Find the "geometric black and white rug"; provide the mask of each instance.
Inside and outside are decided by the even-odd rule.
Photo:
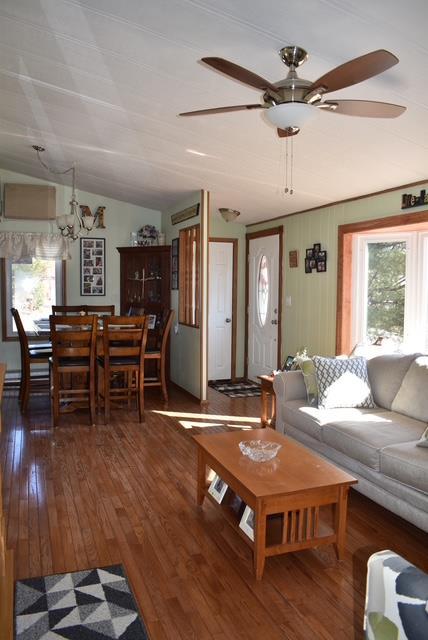
[[[38,578],[32,578],[16,582],[15,597],[15,620],[16,640],[56,640],[65,638],[69,640],[148,640],[148,634],[141,619],[132,593],[122,566],[114,565],[106,567],[77,572],[61,574]]]
[[[230,381],[224,381],[220,382],[214,381],[209,383],[209,386],[222,393],[232,398],[260,396],[261,394],[261,390],[260,385],[250,382],[238,382],[234,383]]]

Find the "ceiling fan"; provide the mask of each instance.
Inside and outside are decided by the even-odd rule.
[[[299,46],[285,46],[279,53],[282,60],[289,69],[287,77],[276,83],[272,83],[252,72],[230,61],[216,57],[202,57],[202,62],[232,78],[264,92],[262,97],[263,103],[220,107],[180,113],[179,116],[195,116],[246,110],[265,109],[268,119],[276,126],[279,137],[287,137],[296,135],[302,126],[315,116],[319,110],[346,115],[376,118],[395,118],[404,113],[406,107],[390,103],[360,100],[323,100],[324,95],[364,81],[385,71],[399,62],[398,58],[390,52],[380,49],[353,59],[335,68],[313,82],[298,77],[296,69],[308,59],[308,53]]]

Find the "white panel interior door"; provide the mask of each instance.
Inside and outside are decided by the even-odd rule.
[[[279,234],[250,239],[249,246],[249,295],[248,318],[248,378],[255,381],[258,375],[269,374],[278,367],[278,317],[279,295]]]
[[[209,310],[208,339],[209,343],[208,370],[208,376],[209,380],[231,379],[232,318],[232,294],[233,272],[233,244],[229,242],[209,242]]]

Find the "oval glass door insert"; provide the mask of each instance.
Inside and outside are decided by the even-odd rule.
[[[260,325],[263,327],[266,322],[268,306],[269,289],[269,285],[268,262],[266,256],[262,255],[259,265],[258,281],[257,300],[258,313]]]

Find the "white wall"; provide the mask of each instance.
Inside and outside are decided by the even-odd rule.
[[[283,225],[284,233],[282,334],[283,338],[282,351],[283,358],[305,347],[313,354],[335,355],[338,240],[338,229],[339,225],[409,213],[414,213],[426,209],[426,205],[401,211],[401,197],[403,192],[419,195],[420,189],[428,189],[428,185],[418,185],[410,188],[396,190],[347,202],[340,203],[323,208],[248,227],[249,232]],[[304,270],[305,250],[320,241],[322,248],[328,251],[327,272],[306,274]],[[289,250],[299,250],[299,268],[289,268]],[[286,296],[291,297],[291,306],[285,306]]]
[[[171,335],[171,368],[170,375],[172,381],[196,397],[201,398],[200,345],[200,328],[190,327],[178,323],[179,290],[171,290],[171,308],[174,309],[175,315]],[[170,245],[174,238],[178,238],[180,229],[200,224],[201,216],[199,215],[176,225],[171,225],[171,215],[193,205],[201,202],[201,191],[196,191],[178,202],[162,214],[162,230],[166,236],[166,243]]]
[[[119,254],[116,247],[129,245],[130,231],[135,231],[145,224],[152,224],[161,229],[161,212],[154,210],[148,209],[102,196],[77,190],[77,198],[80,204],[89,206],[94,213],[100,205],[106,206],[104,221],[106,230],[95,229],[91,232],[90,237],[106,238],[106,296],[80,296],[80,241],[71,243],[71,260],[67,261],[66,291],[68,304],[115,304],[117,314],[120,309],[120,265]],[[0,178],[2,183],[19,183],[50,184],[56,187],[57,215],[68,211],[72,188],[65,186],[0,169]],[[21,221],[2,219],[0,226],[0,231],[10,231],[57,232],[56,223],[39,221]],[[0,342],[0,360],[6,362],[9,370],[19,369],[19,344],[15,342]]]

